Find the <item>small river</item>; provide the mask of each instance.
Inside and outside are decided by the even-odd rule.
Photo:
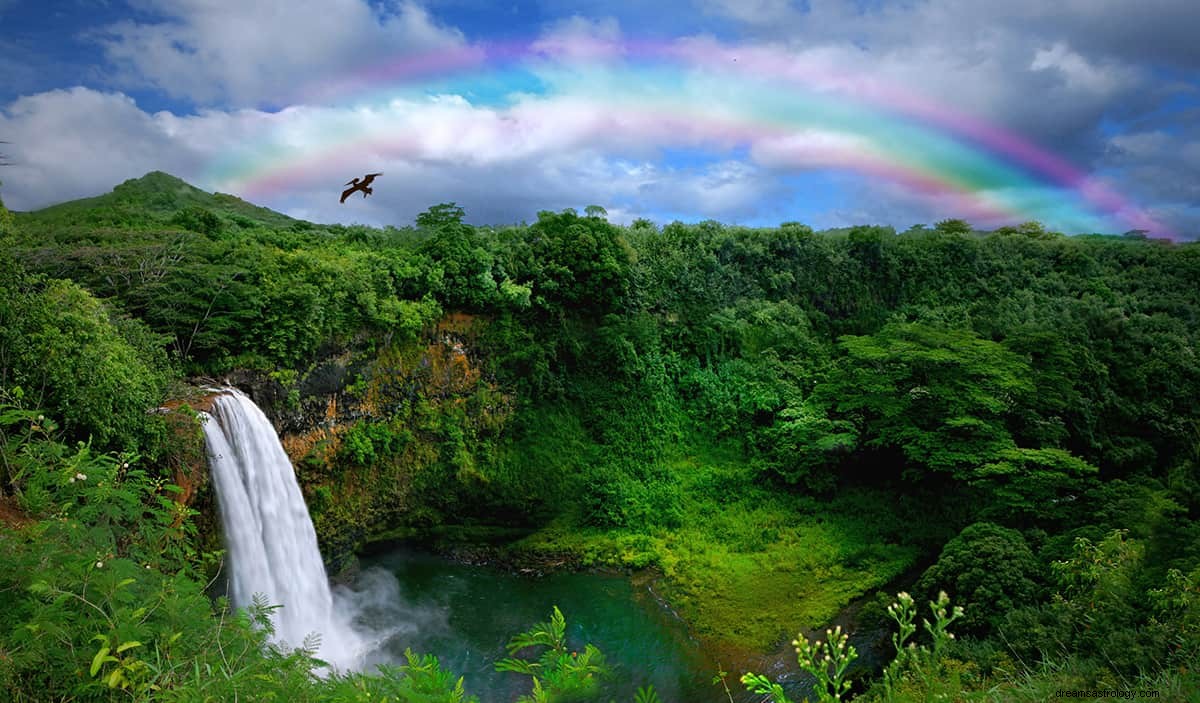
[[[505,645],[512,636],[549,619],[556,604],[567,618],[569,646],[580,648],[589,641],[603,652],[614,675],[598,700],[632,703],[636,688],[652,683],[664,703],[729,703],[723,688],[712,681],[717,669],[688,633],[685,624],[654,596],[646,586],[635,587],[628,577],[595,573],[555,573],[541,576],[521,575],[490,567],[459,564],[435,555],[404,549],[362,559],[365,569],[359,581],[384,578],[373,566],[395,575],[398,584],[388,585],[386,601],[398,597],[399,609],[381,602],[377,615],[402,621],[379,645],[379,659],[402,660],[404,649],[437,655],[442,666],[465,678],[465,687],[483,703],[510,703],[532,689],[529,676],[494,670],[495,661],[506,656]],[[739,672],[726,677],[736,702],[759,700],[738,683]]]

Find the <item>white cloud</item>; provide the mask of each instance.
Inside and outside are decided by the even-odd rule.
[[[876,148],[864,138],[858,135],[823,130],[807,129],[783,136],[770,136],[755,142],[750,152],[751,158],[756,162],[768,167],[780,169],[795,168],[818,168],[841,164],[848,166],[853,165],[855,156],[872,151]]]
[[[1193,124],[1192,128],[1168,133],[1160,128],[1111,136],[1103,165],[1120,177],[1122,182],[1127,184],[1134,195],[1153,204],[1149,209],[1153,215],[1169,225],[1178,233],[1187,238],[1200,238],[1200,129]]]
[[[1052,47],[1036,50],[1030,68],[1035,71],[1056,71],[1062,76],[1068,89],[1074,93],[1091,94],[1106,100],[1123,89],[1136,86],[1130,75],[1131,71],[1121,66],[1109,66],[1101,67],[1090,62],[1072,50],[1063,42],[1056,42]]]
[[[1200,3],[1166,0],[1131,3],[1120,0],[1012,0],[992,3],[928,0],[912,3],[863,3],[850,0],[814,0],[805,3],[762,0],[749,4],[725,0],[696,0],[707,10],[734,21],[751,41],[768,41],[789,46],[800,62],[824,53],[826,71],[853,76],[870,76],[897,92],[943,104],[1022,134],[1087,166],[1103,148],[1098,126],[1104,121],[1153,111],[1171,89],[1152,68],[1151,61],[1186,69],[1193,76],[1200,70],[1200,43],[1185,40],[1190,28],[1200,25]],[[746,8],[765,7],[763,12],[748,12]]]
[[[453,200],[464,206],[473,222],[502,223],[533,219],[538,210],[601,204],[626,219],[653,212],[691,212],[717,218],[754,214],[764,195],[777,189],[770,175],[751,165],[730,161],[678,171],[620,152],[640,139],[635,122],[624,135],[614,135],[599,103],[590,112],[576,100],[525,102],[509,113],[473,106],[458,97],[437,97],[422,101],[398,101],[372,108],[291,108],[279,112],[210,110],[197,115],[147,114],[125,95],[77,88],[23,97],[0,114],[0,133],[12,135],[14,162],[5,174],[4,197],[10,208],[25,210],[106,192],[116,184],[152,170],[165,170],[208,190],[228,191],[280,211],[317,221],[404,225],[432,204]],[[372,197],[337,203],[342,182],[364,169],[384,171]],[[329,143],[330,133],[369,134],[365,140]],[[650,128],[642,136],[652,144],[661,136]],[[249,167],[256,178],[248,182],[236,177]]]
[[[547,27],[537,47],[543,56],[538,69],[552,96],[522,95],[503,107],[477,105],[459,95],[396,98],[386,103],[333,106],[302,104],[276,111],[213,109],[195,115],[147,114],[122,95],[78,89],[30,96],[12,105],[0,128],[22,135],[19,153],[30,165],[6,174],[6,200],[19,209],[108,190],[113,184],[156,168],[175,173],[205,188],[223,190],[313,220],[403,224],[434,202],[457,200],[477,223],[531,219],[538,210],[597,203],[623,214],[692,213],[718,219],[744,219],[763,214],[769,200],[787,192],[779,177],[797,169],[840,167],[873,172],[861,157],[873,151],[867,136],[838,131],[831,117],[813,117],[818,128],[786,133],[738,120],[755,89],[708,68],[671,75],[675,83],[631,86],[620,52],[622,30],[616,21],[572,17]],[[1008,29],[967,27],[943,41],[922,41],[921,30],[951,31],[954,14],[934,1],[916,6],[904,37],[884,21],[898,17],[895,8],[868,12],[857,31],[839,25],[846,10],[819,3],[797,23],[825,17],[835,20],[827,38],[800,31],[796,38],[727,48],[697,37],[680,43],[716,65],[738,64],[767,78],[791,77],[813,93],[865,100],[867,121],[904,106],[888,96],[975,114],[1062,148],[1083,133],[1089,140],[1105,111],[1144,84],[1142,73],[1113,59],[1089,54],[1072,42],[1012,36]],[[394,49],[396,37],[414,35],[442,45],[463,46],[459,33],[439,27],[417,4],[400,3],[381,16],[360,0],[336,0],[348,13],[315,21],[303,11],[313,0],[291,5],[264,3],[230,11],[244,27],[273,22],[289,39],[256,44],[201,0],[175,3],[171,22],[112,30],[109,47],[128,69],[183,94],[261,103],[283,98],[299,84],[348,70],[352,50],[377,55]],[[862,189],[830,218],[857,216],[856,223],[940,219],[971,205],[966,197],[883,185]],[[337,204],[340,183],[364,170],[386,172],[374,197]],[[660,164],[660,149],[701,147],[716,161],[676,170]],[[238,168],[256,168],[286,163],[276,174],[250,182],[237,179]],[[1127,171],[1162,153],[1126,144]],[[587,58],[614,57],[600,66],[575,61],[581,46]],[[726,159],[733,147],[749,147],[749,161]],[[676,102],[656,112],[645,107],[665,95]],[[319,63],[318,76],[306,75],[306,62]],[[314,39],[314,21],[329,31]]]
[[[768,26],[780,23],[791,23],[803,19],[804,11],[790,0],[701,0],[701,6],[705,11],[751,25]]]
[[[637,188],[637,197],[632,201],[644,213],[658,212],[679,213],[686,217],[700,217],[726,221],[735,221],[766,215],[771,201],[782,195],[786,190],[773,175],[748,163],[729,160],[691,169],[648,169]]]
[[[438,25],[424,8],[410,0],[386,3],[379,12],[362,0],[143,0],[147,10],[163,15],[164,21],[149,23],[126,21],[106,27],[95,34],[109,60],[119,67],[118,81],[133,86],[149,85],[171,96],[205,104],[225,102],[249,105],[279,105],[304,92],[302,87],[332,76],[371,69],[400,56],[461,46],[464,39],[459,31]]]
[[[621,55],[623,51],[620,26],[617,20],[611,17],[592,19],[576,15],[551,23],[533,43],[531,48],[535,51],[557,59],[581,60],[585,59],[611,57]]]
[[[171,135],[170,126],[176,119],[168,114],[150,115],[140,110],[130,98],[121,94],[103,93],[83,88],[47,92],[18,99],[0,117],[0,132],[8,136],[13,164],[3,173],[5,202],[14,209],[23,210],[40,208],[61,201],[98,194],[125,180],[156,169],[184,172],[194,170],[201,153],[191,145]]]

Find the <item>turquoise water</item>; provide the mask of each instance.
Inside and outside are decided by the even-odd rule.
[[[794,701],[814,698],[812,677],[799,671],[793,647],[784,642],[774,653],[721,655],[735,660],[722,662],[730,692],[712,680],[719,669],[717,654],[705,651],[689,634],[685,624],[652,591],[652,581],[602,573],[519,574],[487,566],[461,564],[427,552],[404,548],[362,559],[362,569],[352,593],[335,591],[335,599],[356,612],[358,623],[381,634],[372,646],[376,653],[365,661],[369,670],[374,663],[402,663],[404,650],[437,655],[442,667],[464,677],[465,688],[483,703],[511,703],[532,690],[529,676],[494,670],[495,661],[507,656],[505,646],[511,637],[549,619],[556,604],[566,617],[568,644],[577,651],[589,642],[601,650],[613,672],[597,702],[632,703],[637,688],[652,684],[664,703],[759,703],[764,697],[747,692],[738,679],[746,671],[756,671],[781,684]],[[888,638],[887,631],[852,632],[850,642],[857,647],[861,657],[852,668],[879,669],[885,662],[875,649]]]
[[[709,662],[682,622],[650,594],[647,587],[636,588],[627,577],[592,573],[561,573],[542,576],[522,575],[484,566],[461,565],[431,554],[402,550],[363,560],[364,576],[370,578],[370,567],[379,567],[395,575],[397,582],[399,602],[398,610],[386,605],[376,616],[399,621],[398,627],[379,648],[387,657],[400,658],[405,648],[437,655],[443,667],[465,677],[465,687],[484,703],[509,703],[532,689],[529,676],[493,670],[495,661],[506,656],[505,645],[512,636],[550,618],[553,606],[558,605],[568,623],[568,641],[574,649],[589,641],[603,652],[614,673],[599,701],[632,702],[637,687],[652,684],[665,703],[705,703],[729,700],[720,686],[711,683],[717,666]],[[730,676],[730,687],[738,686],[735,676]],[[746,700],[742,695],[735,690],[735,700]]]

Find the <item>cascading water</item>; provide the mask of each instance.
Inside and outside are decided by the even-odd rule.
[[[314,633],[321,637],[317,656],[339,669],[359,668],[363,645],[345,617],[338,617],[313,527],[292,466],[270,421],[251,399],[235,389],[226,389],[214,400],[211,415],[203,413],[203,427],[229,555],[230,573],[229,595],[235,607],[249,607],[256,593],[264,595],[268,604],[282,606],[272,614],[276,642],[293,647],[301,646]]]

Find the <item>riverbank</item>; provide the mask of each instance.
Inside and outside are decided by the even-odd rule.
[[[736,701],[750,700],[739,681],[741,675],[750,671],[765,674],[785,687],[789,694],[799,697],[811,694],[812,679],[797,666],[793,639],[799,634],[812,639],[823,637],[824,628],[838,626],[851,633],[851,643],[859,650],[859,658],[852,671],[852,676],[874,677],[891,656],[890,629],[875,591],[867,592],[840,607],[830,618],[808,627],[782,630],[778,639],[766,648],[749,646],[728,638],[701,635],[691,612],[682,612],[669,595],[675,589],[669,577],[656,565],[638,568],[603,561],[586,564],[579,553],[529,548],[547,536],[536,532],[521,536],[519,529],[477,526],[444,526],[431,530],[393,532],[388,539],[374,542],[361,556],[365,566],[395,561],[397,553],[421,563],[441,560],[459,570],[450,591],[457,592],[464,587],[460,580],[499,578],[510,585],[524,583],[531,592],[554,591],[553,584],[568,576],[587,582],[618,577],[626,584],[648,619],[670,631],[685,632],[691,658],[699,658],[689,666],[703,673],[703,685],[696,690],[711,691],[711,700],[726,700],[718,684],[709,684],[722,671]],[[895,588],[914,579],[920,570],[911,567],[885,586]],[[548,599],[544,606],[554,605]]]
[[[676,613],[705,648],[747,660],[780,651],[800,632],[816,630],[834,622],[847,606],[892,583],[911,568],[918,556],[915,548],[889,542],[885,530],[888,520],[863,521],[860,516],[881,508],[886,496],[857,490],[818,505],[809,500],[785,496],[746,495],[727,506],[693,505],[681,527],[644,532],[579,528],[562,519],[538,531],[482,526],[441,526],[437,528],[396,530],[373,537],[363,554],[378,554],[401,544],[417,544],[464,564],[487,565],[534,576],[561,571],[595,570],[633,575]]]

